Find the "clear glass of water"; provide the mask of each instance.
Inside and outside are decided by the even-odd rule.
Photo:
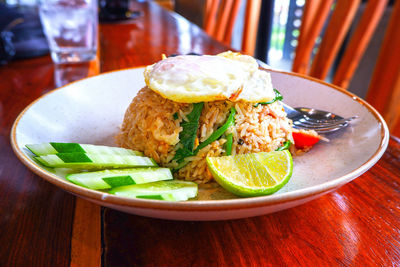
[[[51,56],[53,60],[56,64],[80,62],[93,60],[96,56],[98,41],[98,25],[97,0],[41,0],[39,7],[40,18],[49,44]]]

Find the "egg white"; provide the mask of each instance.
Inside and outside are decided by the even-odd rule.
[[[145,82],[148,87],[165,98],[169,99],[176,102],[191,103],[220,100],[255,102],[265,102],[270,101],[275,97],[269,73],[258,69],[258,65],[255,59],[249,56],[239,54],[228,51],[215,56],[207,55],[200,56],[186,55],[167,58],[147,67],[144,72]]]

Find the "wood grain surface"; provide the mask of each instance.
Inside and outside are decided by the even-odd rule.
[[[9,140],[11,126],[17,116],[25,106],[44,93],[54,88],[53,75],[54,71],[52,63],[49,57],[45,57],[22,61],[16,61],[0,68],[0,171],[0,238],[1,242],[0,257],[0,266],[69,266],[70,246],[74,208],[74,197],[39,178],[25,167],[17,158],[12,151]]]
[[[87,266],[88,262],[95,266],[216,266],[398,266],[400,262],[400,140],[392,136],[388,149],[377,164],[356,180],[329,194],[301,206],[269,215],[239,220],[212,222],[182,222],[153,219],[131,215],[90,204],[56,188],[31,172],[17,160],[9,144],[9,136],[12,123],[25,106],[44,93],[54,88],[56,74],[77,75],[54,68],[48,56],[35,59],[16,61],[0,68],[0,193],[0,266]],[[100,68],[102,72],[152,63],[160,58],[161,54],[182,54],[190,52],[215,54],[227,48],[209,37],[197,27],[176,14],[170,13],[151,3],[138,3],[135,8],[143,13],[135,20],[117,24],[105,24],[101,26]],[[77,76],[90,74],[91,68],[80,70]],[[88,248],[89,253],[76,254],[82,246]],[[96,234],[87,234],[93,230]]]
[[[400,209],[398,203],[400,196],[400,150],[399,139],[391,139],[389,148],[380,161],[368,172],[353,182],[332,193],[298,207],[264,216],[239,220],[210,222],[179,222],[154,219],[125,214],[111,209],[106,209],[104,219],[104,250],[104,261],[107,266],[124,266],[128,263],[134,263],[140,266],[164,265],[175,266],[208,266],[213,265],[234,266],[397,266],[400,262],[399,232],[400,218]]]

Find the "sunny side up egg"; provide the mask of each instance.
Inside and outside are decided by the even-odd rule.
[[[275,97],[269,73],[258,69],[258,65],[255,59],[249,56],[244,55],[229,51],[216,55],[205,55],[201,56],[185,55],[167,58],[147,67],[144,72],[145,82],[148,87],[165,98],[169,99],[176,102],[187,103],[222,100],[254,102],[265,102],[270,101]]]

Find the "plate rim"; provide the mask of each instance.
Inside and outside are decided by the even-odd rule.
[[[264,207],[292,202],[298,200],[310,198],[325,193],[329,192],[347,183],[360,176],[375,164],[381,157],[388,146],[390,134],[386,123],[377,110],[364,100],[352,93],[344,89],[316,78],[301,74],[278,70],[261,68],[268,71],[297,77],[322,84],[346,95],[368,110],[381,125],[380,138],[380,143],[377,150],[373,153],[371,157],[360,166],[354,170],[346,174],[321,184],[281,194],[256,197],[221,200],[195,200],[183,202],[177,202],[154,200],[125,198],[82,187],[61,179],[56,175],[48,172],[43,168],[33,162],[20,148],[17,143],[16,134],[17,128],[21,119],[28,110],[36,103],[46,97],[75,83],[113,73],[136,69],[144,68],[146,66],[136,66],[134,67],[121,69],[104,72],[98,75],[84,78],[54,89],[44,94],[33,101],[22,110],[15,120],[12,126],[10,136],[11,146],[15,154],[22,163],[32,171],[43,179],[64,190],[77,196],[85,198],[89,200],[99,201],[105,205],[115,205],[130,208],[154,209],[168,211],[209,211],[238,210],[252,208]]]

